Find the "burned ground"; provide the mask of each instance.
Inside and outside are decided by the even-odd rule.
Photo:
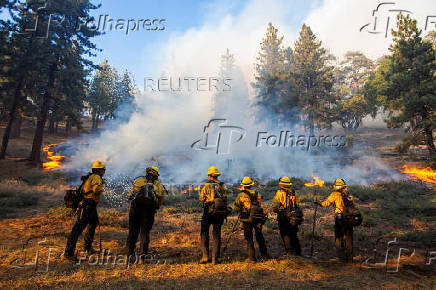
[[[0,288],[114,288],[118,289],[147,288],[309,288],[317,287],[334,288],[432,288],[436,287],[434,254],[436,242],[436,204],[435,189],[429,185],[410,182],[384,182],[366,186],[351,185],[350,189],[364,217],[363,225],[355,229],[355,259],[353,265],[346,265],[330,260],[334,257],[333,218],[332,209],[319,209],[316,227],[314,256],[310,258],[311,233],[314,209],[311,201],[315,198],[323,199],[328,195],[331,184],[327,183],[325,188],[315,189],[302,186],[304,180],[292,179],[301,197],[305,215],[305,220],[299,231],[304,257],[286,259],[273,214],[264,226],[264,232],[272,259],[252,264],[244,262],[246,253],[242,230],[237,231],[231,239],[222,264],[214,266],[197,264],[200,257],[200,226],[201,210],[195,192],[185,196],[169,197],[157,216],[151,235],[151,250],[145,264],[127,266],[122,257],[114,262],[113,256],[93,257],[77,266],[60,258],[69,232],[75,219],[63,205],[63,191],[66,187],[65,176],[57,171],[45,171],[28,166],[17,145],[14,157],[0,162],[0,227],[2,231],[0,238]],[[113,209],[108,201],[104,201],[99,209],[101,225],[101,236],[103,249],[117,255],[126,254],[125,245],[128,229],[128,204]],[[261,189],[264,205],[269,209],[274,192],[277,188],[273,181]],[[223,245],[226,241],[237,217],[230,216],[223,227]],[[407,156],[391,156],[385,162],[397,167]],[[79,239],[78,250],[83,249],[83,239]],[[399,248],[404,248],[401,255],[398,261]],[[385,143],[379,141],[378,147],[385,147]],[[47,262],[49,250],[51,254],[47,270]],[[388,263],[384,263],[388,248]],[[38,259],[35,266],[35,258],[38,250]],[[231,201],[236,197],[233,191]],[[99,248],[96,240],[94,247]]]

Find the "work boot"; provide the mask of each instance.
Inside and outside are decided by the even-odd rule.
[[[266,253],[267,254],[261,254],[261,259],[262,261],[266,261],[271,259],[271,256]]]
[[[65,254],[62,256],[62,260],[72,262],[74,263],[78,262],[78,259],[76,255],[69,255]]]
[[[199,263],[201,264],[205,264],[209,262],[210,261],[208,256],[204,255],[203,254],[202,258]]]
[[[222,263],[221,262],[220,258],[216,257],[218,258],[213,257],[215,258],[212,258],[212,264],[215,265]]]
[[[96,251],[92,246],[90,247],[86,247],[85,249],[85,253],[86,251],[88,255],[90,255],[100,253],[97,249]]]

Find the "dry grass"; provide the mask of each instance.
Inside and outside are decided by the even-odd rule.
[[[59,288],[103,289],[208,288],[216,289],[229,288],[263,288],[281,289],[330,288],[334,289],[367,288],[436,288],[436,261],[426,267],[426,250],[434,251],[436,216],[430,211],[403,211],[404,206],[435,207],[435,193],[418,186],[396,183],[381,184],[370,187],[352,187],[364,214],[365,223],[355,231],[355,264],[347,265],[330,261],[334,256],[333,229],[333,215],[331,210],[319,210],[314,258],[285,258],[282,242],[279,237],[276,220],[270,219],[263,228],[272,260],[250,264],[244,262],[246,254],[244,238],[241,229],[234,235],[220,265],[199,265],[200,251],[200,222],[201,214],[194,200],[174,199],[172,203],[158,212],[151,236],[151,258],[146,265],[105,264],[93,265],[90,261],[75,265],[60,259],[67,237],[75,218],[62,206],[65,181],[61,174],[32,168],[24,161],[16,161],[26,156],[30,138],[25,136],[22,140],[13,141],[10,153],[15,157],[0,162],[0,288],[9,289]],[[102,229],[103,248],[117,254],[124,254],[128,227],[128,207],[115,209],[100,207],[99,212]],[[311,190],[300,190],[305,211],[305,220],[299,232],[304,256],[309,256],[313,209],[310,203],[314,196]],[[373,248],[377,249],[376,262],[383,262],[387,243],[396,237],[400,243],[392,246],[388,266],[376,266],[371,262],[363,262],[374,255]],[[407,260],[408,251],[403,254],[398,273],[386,273],[395,269],[396,255],[400,247],[416,250],[415,256]],[[236,218],[231,216],[223,228],[223,243],[227,240],[227,236]],[[60,141],[63,136],[52,136],[45,141],[53,143]],[[262,195],[267,199],[274,190],[271,185]],[[48,272],[45,271],[50,247],[52,252]],[[34,261],[36,251],[39,251],[39,259],[36,267]],[[83,249],[83,239],[79,238],[78,251]],[[323,196],[327,194],[326,189],[317,194]],[[99,248],[97,241],[93,247]],[[387,144],[374,144],[379,147]],[[389,205],[384,209],[383,202]]]

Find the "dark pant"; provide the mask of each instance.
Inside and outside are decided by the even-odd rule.
[[[150,238],[150,232],[154,223],[155,209],[150,207],[149,208],[143,207],[139,207],[132,205],[130,209],[129,216],[129,232],[127,242],[127,244],[129,255],[135,255],[135,247],[139,234],[140,238],[140,245],[141,255],[147,255],[148,253]]]
[[[296,255],[301,255],[301,249],[298,236],[297,234],[298,230],[298,226],[293,226],[289,223],[289,219],[285,216],[279,215],[278,222],[279,229],[282,240],[283,241],[286,253],[288,253]]]
[[[260,253],[262,257],[266,257],[268,256],[267,251],[267,249],[264,237],[262,231],[262,225],[260,224],[255,224],[248,222],[243,222],[244,236],[247,242],[247,246],[248,258],[252,260],[256,259],[255,258],[255,250],[253,236],[253,230],[254,228],[256,240],[258,244]]]
[[[86,250],[92,247],[92,243],[94,238],[95,230],[99,222],[96,206],[96,203],[93,201],[89,201],[85,200],[82,207],[78,210],[78,216],[76,221],[68,238],[65,253],[68,256],[74,256],[77,241],[80,235],[88,225],[88,229],[84,235],[85,246],[85,250]]]
[[[213,225],[213,249],[212,256],[216,259],[220,257],[221,239],[221,229],[224,219],[225,218],[219,217],[215,217],[207,213],[208,209],[206,207],[202,216],[201,225],[201,248],[203,257],[209,257],[209,230],[211,225]]]
[[[337,215],[335,219],[335,244],[338,257],[346,261],[352,261],[353,253],[353,227],[346,225],[343,221],[343,217]]]

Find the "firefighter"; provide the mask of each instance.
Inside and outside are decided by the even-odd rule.
[[[254,219],[250,222],[250,212],[254,206],[261,208],[261,197],[256,191],[252,189],[255,183],[250,177],[244,177],[241,184],[241,191],[236,200],[234,206],[234,210],[238,213],[243,225],[244,232],[244,236],[247,242],[247,254],[248,252],[247,262],[256,262],[255,254],[255,250],[253,238],[253,228],[255,232],[256,240],[258,244],[262,259],[267,259],[269,258],[265,241],[262,231],[262,226],[264,221]]]
[[[323,207],[327,207],[335,203],[335,242],[337,257],[343,261],[348,262],[352,262],[353,252],[353,227],[349,225],[345,224],[343,217],[344,206],[344,202],[343,198],[347,198],[349,201],[353,201],[353,197],[348,194],[346,183],[343,179],[335,179],[334,190],[330,195],[325,201],[321,203],[316,202]]]
[[[159,176],[159,167],[154,166],[146,169],[146,175],[135,180],[128,195],[129,200],[131,200],[131,204],[129,214],[129,231],[127,241],[129,260],[129,262],[133,256],[136,262],[135,247],[139,234],[140,238],[140,256],[143,261],[148,253],[150,238],[150,232],[154,223],[155,214],[162,204],[165,198],[166,190],[158,178]]]
[[[199,262],[202,264],[210,262],[209,253],[209,231],[211,224],[213,227],[213,240],[212,263],[217,265],[220,261],[221,233],[221,229],[224,219],[226,218],[226,214],[218,209],[218,202],[227,209],[227,199],[228,191],[226,185],[222,182],[218,180],[218,176],[221,176],[219,171],[216,167],[212,166],[208,170],[208,177],[209,179],[202,188],[200,194],[199,199],[203,206],[203,215],[201,221],[201,242],[202,258]]]
[[[301,249],[298,236],[297,234],[298,230],[298,226],[290,224],[290,219],[287,212],[290,212],[299,205],[300,198],[296,193],[291,187],[292,184],[290,178],[286,176],[284,176],[279,179],[279,184],[280,188],[277,192],[273,200],[272,207],[273,212],[277,213],[277,217],[278,225],[281,237],[284,244],[285,249],[286,253],[292,255],[301,256]]]
[[[96,228],[99,223],[99,221],[96,207],[100,200],[106,184],[105,180],[102,178],[105,173],[106,168],[104,163],[100,161],[95,161],[92,166],[92,173],[88,174],[87,178],[84,182],[82,188],[82,192],[83,199],[79,204],[77,212],[78,217],[67,240],[66,249],[65,248],[64,258],[71,260],[76,260],[75,251],[76,245],[78,238],[85,228],[88,226],[88,229],[84,235],[85,246],[84,249],[89,254],[97,253],[97,251],[93,249],[92,245]]]

